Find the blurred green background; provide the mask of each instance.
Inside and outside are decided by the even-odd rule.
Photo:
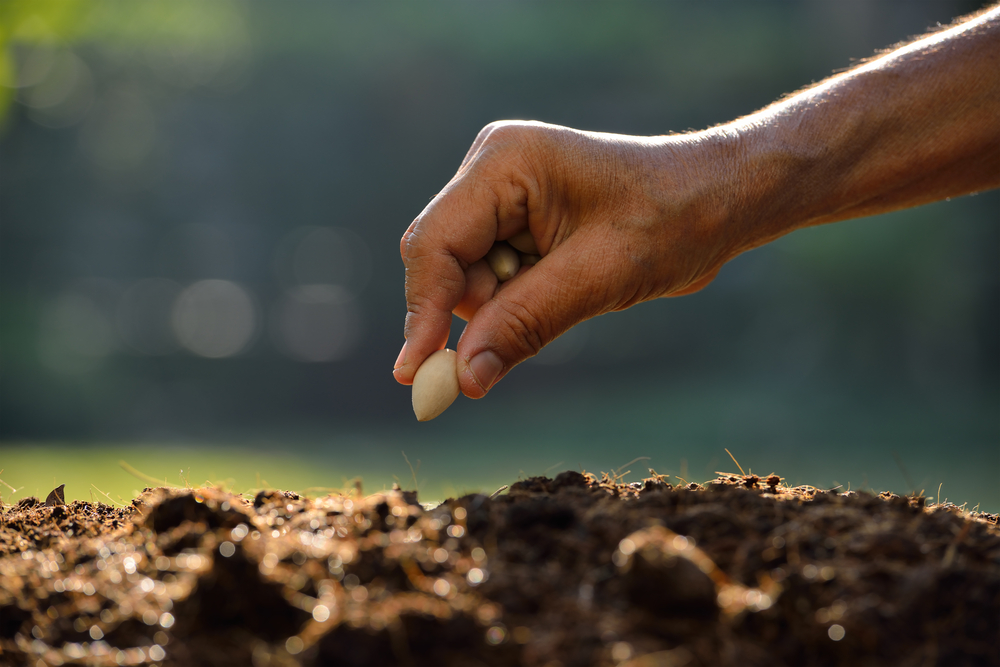
[[[391,379],[405,312],[397,239],[452,174],[480,127],[499,118],[534,119],[586,129],[648,135],[704,128],[751,111],[880,49],[980,7],[977,2],[518,2],[355,3],[4,1],[0,6],[0,480],[4,501],[67,484],[67,498],[89,498],[93,487],[124,499],[146,484],[117,466],[120,459],[171,484],[223,482],[235,489],[341,487],[360,475],[367,491],[413,481],[406,452],[425,500],[497,487],[521,477],[572,468],[599,471],[626,467],[637,480],[647,467],[698,482],[735,468],[723,448],[758,473],[778,472],[791,483],[925,492],[1000,511],[1000,196],[996,191],[898,213],[798,232],[732,261],[709,288],[694,296],[650,303],[580,325],[505,379],[484,401],[460,400],[433,423],[414,422],[407,389]]]

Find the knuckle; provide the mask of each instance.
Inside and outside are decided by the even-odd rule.
[[[408,231],[402,235],[400,242],[400,256],[404,263],[406,262],[407,258],[407,249],[409,241],[411,234],[410,230],[406,230]]]
[[[407,312],[404,322],[404,336],[409,339],[419,331],[426,331],[429,327],[433,329],[439,323],[450,319],[450,312],[442,310],[435,301],[435,295],[422,295],[407,293]]]
[[[485,126],[481,134],[484,140],[493,141],[497,141],[515,135],[519,134],[519,124],[515,121],[494,121]]]
[[[530,142],[534,137],[544,133],[545,129],[541,124],[523,121],[503,120],[492,122],[485,126],[478,135],[477,140],[483,147],[495,150],[501,148],[518,146]]]
[[[445,311],[450,312],[458,302],[464,292],[464,275],[458,265],[444,264],[435,265],[429,262],[410,262],[405,266],[404,285],[408,311],[415,313]]]
[[[407,294],[406,304],[407,310],[407,321],[414,317],[418,319],[425,313],[433,312],[433,307],[431,299],[426,296],[415,294]]]
[[[480,133],[484,143],[500,146],[512,144],[521,144],[529,141],[536,136],[544,133],[544,127],[540,124],[517,120],[498,120],[491,123],[482,129]]]
[[[517,121],[499,120],[490,122],[481,129],[477,137],[479,141],[496,140],[500,133],[509,133],[510,128],[517,125]]]
[[[414,226],[402,236],[400,249],[404,264],[408,264],[415,259],[417,259],[426,254],[421,241],[422,237],[419,229]]]
[[[425,208],[409,225],[400,240],[400,252],[404,265],[408,264],[409,260],[420,254],[420,246],[423,245],[422,240],[424,236],[425,226],[422,222],[425,218],[427,211]]]

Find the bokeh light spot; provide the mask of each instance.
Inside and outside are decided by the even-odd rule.
[[[330,609],[325,605],[321,604],[317,604],[313,609],[313,618],[318,622],[323,622],[327,621],[330,617]]]
[[[486,634],[486,641],[491,645],[495,646],[505,642],[507,634],[505,626],[497,625],[489,628]]]
[[[196,282],[183,290],[174,303],[172,318],[173,329],[179,343],[188,350],[203,357],[218,358],[234,356],[245,350],[251,341],[256,330],[256,310],[253,300],[247,290],[234,282],[214,279]]]
[[[29,108],[28,115],[36,122],[47,127],[57,128],[70,126],[82,120],[93,105],[94,97],[94,81],[89,68],[80,58],[70,51],[62,50],[53,51],[43,47],[34,50],[26,60],[27,77],[18,76],[21,81],[36,79],[19,91],[18,98]]]

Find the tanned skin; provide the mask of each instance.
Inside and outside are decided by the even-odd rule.
[[[453,312],[469,322],[457,346],[461,391],[471,398],[480,398],[511,369],[580,321],[651,299],[692,293],[708,285],[725,263],[741,253],[803,227],[891,211],[1000,186],[1000,7],[995,7],[944,30],[894,50],[744,118],[701,132],[656,138],[586,132],[534,122],[505,121],[490,124],[480,132],[454,177],[407,229],[399,247],[406,270],[406,340],[393,373],[399,383],[410,384],[423,359],[446,344]],[[544,259],[500,285],[483,258],[495,241],[507,239],[528,227]]]

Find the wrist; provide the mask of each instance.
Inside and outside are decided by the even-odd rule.
[[[662,223],[669,244],[698,257],[705,271],[716,270],[732,258],[781,235],[765,208],[767,201],[756,178],[754,159],[745,135],[723,128],[714,128],[708,131],[659,138],[661,159],[657,171],[657,190]]]
[[[800,228],[822,223],[837,215],[836,207],[848,201],[840,195],[844,185],[844,170],[830,164],[830,150],[808,132],[789,131],[781,118],[772,116],[755,122],[739,121],[703,132],[699,141],[715,144],[714,151],[722,166],[714,176],[723,192],[722,199],[725,203],[719,225],[719,233],[725,240],[729,259],[741,253],[766,244]],[[831,202],[837,202],[831,210]]]

